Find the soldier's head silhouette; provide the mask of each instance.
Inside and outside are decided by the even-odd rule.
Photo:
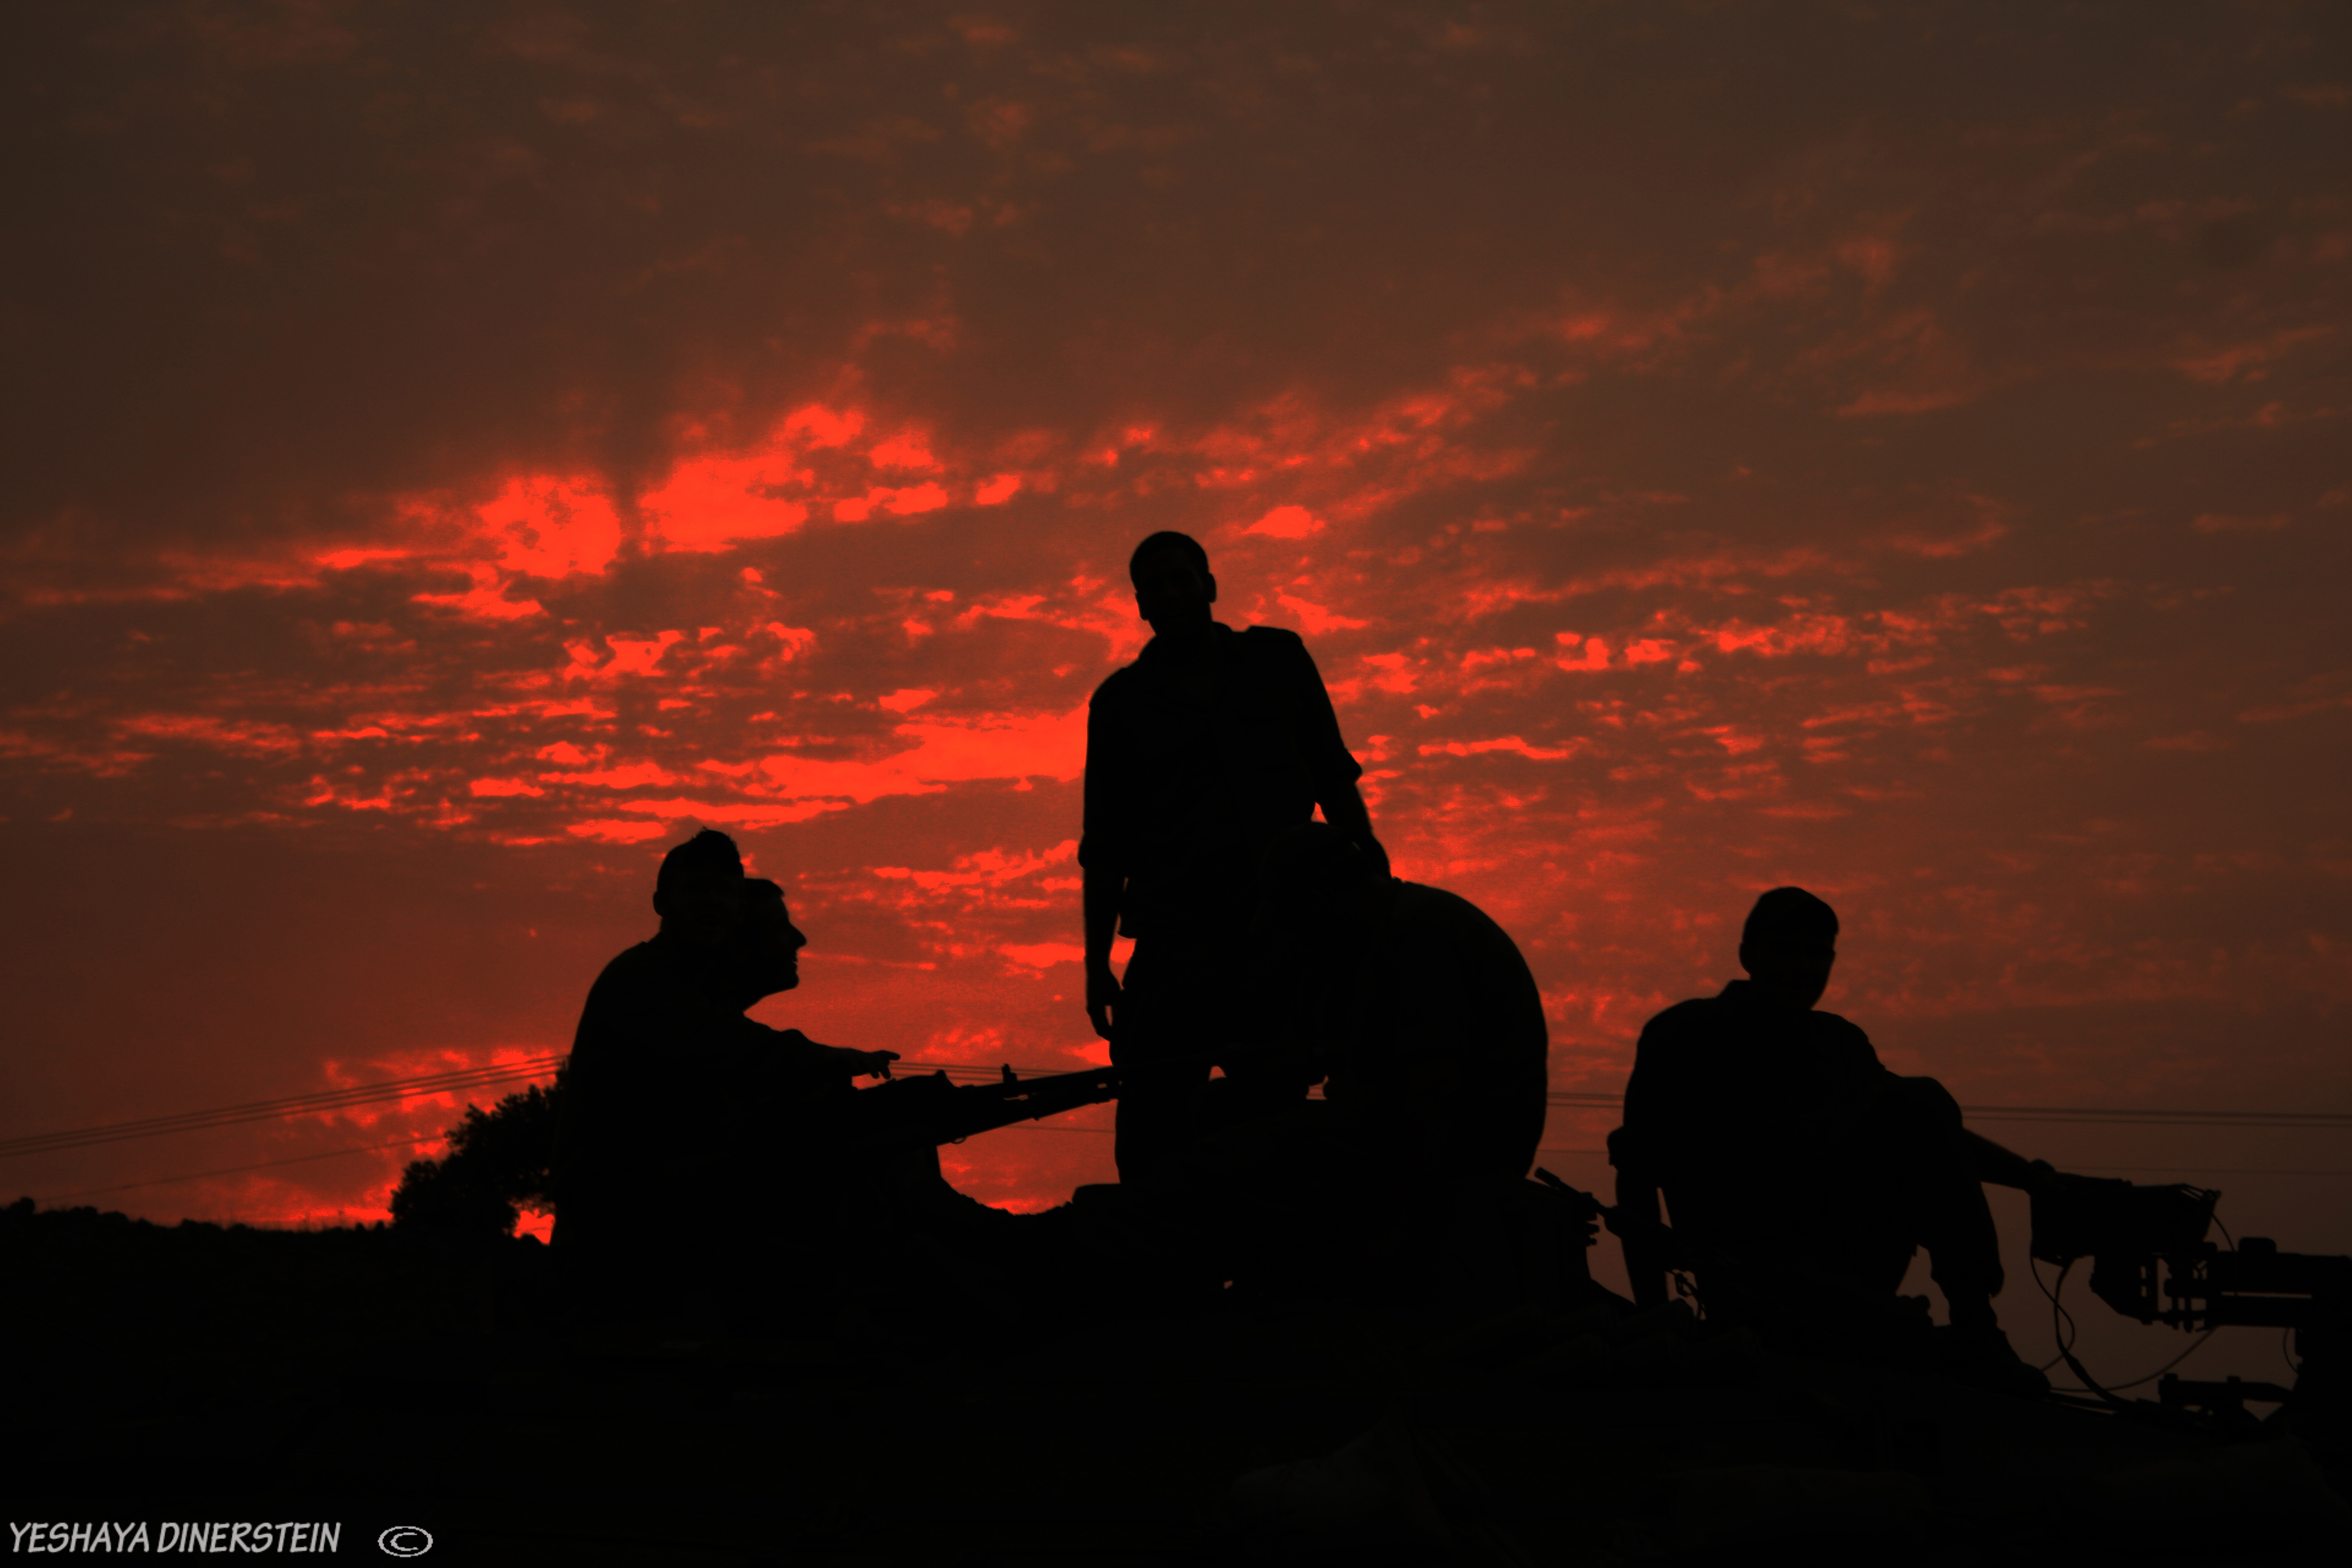
[[[792,922],[781,886],[770,879],[748,878],[744,882],[745,908],[735,942],[745,990],[749,993],[744,1007],[761,998],[797,987],[800,982],[796,955],[808,940]]]
[[[1159,634],[1207,624],[1218,592],[1204,549],[1190,536],[1171,530],[1150,534],[1137,546],[1130,558],[1129,570],[1140,616]]]
[[[1771,889],[1758,899],[1744,925],[1738,956],[1759,992],[1775,1003],[1800,1010],[1811,1009],[1824,993],[1834,961],[1839,922],[1828,903],[1799,887]]]
[[[700,946],[719,947],[733,940],[749,907],[750,896],[740,851],[730,836],[707,828],[669,850],[661,865],[653,899],[663,933]]]

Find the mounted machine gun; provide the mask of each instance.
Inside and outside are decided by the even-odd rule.
[[[2032,1198],[2032,1256],[2064,1268],[2090,1257],[2093,1293],[2123,1316],[2197,1332],[2231,1325],[2290,1330],[2300,1363],[2294,1386],[2230,1379],[2214,1383],[2165,1375],[2155,1402],[2122,1399],[2103,1387],[2068,1349],[2066,1364],[2102,1405],[2132,1417],[2180,1420],[2196,1414],[2228,1429],[2284,1431],[2334,1447],[2352,1446],[2352,1394],[2342,1382],[2352,1346],[2352,1257],[2283,1253],[2270,1238],[2249,1237],[2226,1248],[2206,1239],[2220,1193],[2182,1184],[2152,1185],[2056,1173]],[[1645,1307],[1664,1302],[1670,1278],[1695,1273],[1703,1288],[1712,1273],[1718,1296],[1733,1282],[1750,1286],[1728,1304],[1785,1328],[1799,1328],[1823,1302],[1805,1299],[1801,1281],[1769,1269],[1709,1270],[1706,1258],[1664,1222],[1657,1181],[1622,1127],[1609,1137],[1611,1158],[1618,1172],[1618,1205],[1598,1212],[1622,1247],[1635,1301]],[[2258,1424],[2243,1408],[2249,1400],[2280,1405],[2268,1420]]]
[[[2347,1347],[2352,1344],[2352,1257],[2284,1253],[2270,1237],[2247,1237],[2226,1249],[2205,1238],[2220,1193],[2187,1185],[2141,1186],[2124,1181],[2063,1175],[2032,1198],[2032,1256],[2064,1268],[2091,1256],[2093,1292],[2115,1310],[2139,1321],[2198,1331],[2226,1326],[2272,1327],[2291,1331],[2300,1363],[2295,1384],[2188,1380],[2167,1374],[2159,1384],[2159,1409],[2202,1411],[2233,1425],[2252,1425],[2244,1402],[2278,1402],[2279,1409],[2263,1425],[2337,1447],[2352,1439],[2352,1404],[2341,1381]],[[2147,1403],[2120,1401],[2092,1378],[2069,1350],[2064,1358],[2084,1385],[2110,1405],[2135,1409]]]

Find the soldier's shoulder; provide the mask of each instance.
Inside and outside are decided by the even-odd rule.
[[[1252,626],[1234,635],[1234,643],[1244,664],[1270,679],[1295,680],[1305,679],[1317,668],[1300,633],[1285,628],[1267,626]]]
[[[653,983],[667,970],[659,948],[654,940],[646,940],[624,951],[606,963],[592,985],[589,995],[589,1005],[609,1005]]]
[[[1113,670],[1098,683],[1089,700],[1089,707],[1115,706],[1130,693],[1138,679],[1137,663],[1131,662]]]
[[[1721,1030],[1727,1020],[1727,1005],[1721,996],[1704,996],[1675,1003],[1652,1016],[1643,1028],[1640,1039],[1644,1049],[1655,1047],[1674,1047],[1683,1043],[1707,1038]]]
[[[626,950],[605,963],[588,991],[575,1033],[572,1061],[576,1075],[584,1065],[591,1079],[596,1077],[614,1053],[628,1054],[630,1039],[641,1030],[646,1016],[664,990],[662,957],[654,942],[648,940]]]
[[[604,968],[602,975],[625,974],[656,969],[662,965],[662,957],[657,939],[648,939],[632,945],[611,959]]]
[[[1840,1015],[1816,1009],[1808,1015],[1811,1028],[1818,1038],[1831,1043],[1873,1050],[1867,1034],[1862,1027]]]
[[[1251,647],[1272,653],[1305,652],[1304,636],[1290,629],[1263,625],[1251,625],[1239,634]]]

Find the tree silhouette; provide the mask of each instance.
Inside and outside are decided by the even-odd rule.
[[[447,1130],[448,1152],[441,1158],[409,1163],[389,1205],[395,1225],[401,1227],[480,1236],[512,1236],[522,1207],[552,1210],[556,1116],[568,1073],[568,1063],[547,1088],[537,1086],[502,1099],[488,1113],[469,1103],[457,1125]]]

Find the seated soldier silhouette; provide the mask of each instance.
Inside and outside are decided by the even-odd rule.
[[[1386,865],[1356,782],[1362,771],[1347,749],[1321,677],[1297,633],[1260,625],[1237,631],[1212,618],[1218,588],[1201,544],[1182,533],[1160,531],[1139,543],[1129,566],[1139,613],[1155,633],[1135,661],[1106,678],[1089,702],[1081,847],[1087,1012],[1122,1075],[1114,1153],[1122,1182],[1147,1184],[1171,1176],[1181,1151],[1197,1133],[1212,1063],[1244,1077],[1225,1051],[1243,1031],[1232,938],[1248,913],[1257,858],[1282,832],[1321,813],[1384,869]],[[1122,933],[1137,941],[1123,980],[1111,967],[1114,936]],[[1305,1084],[1268,1080],[1253,1086],[1272,1100],[1300,1098]]]
[[[1240,1212],[1257,1215],[1259,1258],[1294,1267],[1320,1247],[1323,1265],[1364,1284],[1366,1268],[1394,1272],[1387,1286],[1412,1291],[1441,1284],[1486,1289],[1509,1271],[1504,1207],[1527,1177],[1543,1132],[1548,1105],[1548,1029],[1538,989],[1515,942],[1491,918],[1457,894],[1399,879],[1339,828],[1315,822],[1286,832],[1264,858],[1256,914],[1240,950],[1255,959],[1252,1066],[1325,1087],[1325,1097],[1273,1117],[1235,1115],[1196,1150],[1195,1165],[1230,1191]]]
[[[1663,1192],[1677,1246],[1712,1316],[1745,1321],[1798,1349],[1900,1357],[1903,1344],[1927,1345],[1895,1295],[1917,1248],[1925,1247],[1951,1318],[1939,1352],[1944,1369],[1979,1385],[2028,1395],[2047,1392],[2047,1379],[2015,1358],[1991,1304],[2004,1279],[1984,1182],[2036,1191],[2056,1173],[1964,1129],[1958,1106],[1934,1079],[1898,1077],[1882,1065],[1864,1031],[1841,1016],[1815,1009],[1834,963],[1838,921],[1829,904],[1801,889],[1784,886],[1759,896],[1744,927],[1738,957],[1749,978],[1730,982],[1719,995],[1676,1004],[1645,1025],[1625,1094],[1623,1125],[1609,1140],[1622,1211],[1654,1222]],[[1638,1297],[1662,1299],[1664,1258],[1638,1231],[1625,1247]]]
[[[776,883],[745,878],[739,849],[726,835],[707,830],[671,849],[662,862],[653,900],[660,931],[608,963],[590,991],[575,1037],[558,1136],[556,1247],[585,1317],[708,1318],[719,1298],[758,1287],[794,1245],[824,1252],[821,1238],[788,1224],[796,1208],[822,1212],[827,1186],[839,1179],[836,1127],[856,1075],[885,1076],[897,1053],[823,1047],[796,1030],[775,1030],[743,1015],[759,999],[799,985],[797,954],[807,940],[792,923]]]

